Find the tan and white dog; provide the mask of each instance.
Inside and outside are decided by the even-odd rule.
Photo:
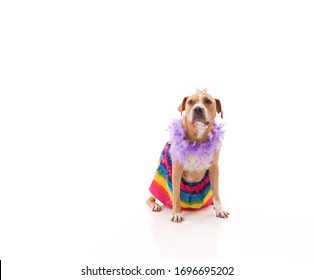
[[[204,177],[207,170],[209,171],[210,183],[211,182],[213,203],[217,218],[228,218],[229,214],[222,206],[219,194],[219,168],[218,164],[219,156],[219,149],[214,154],[211,162],[201,163],[197,162],[197,158],[187,164],[183,164],[178,161],[174,162],[172,166],[172,186],[173,190],[172,197],[172,221],[178,223],[183,221],[182,211],[180,205],[180,183],[182,178],[188,182],[198,182]],[[223,118],[223,113],[219,99],[215,99],[204,90],[204,91],[185,97],[178,108],[179,112],[185,111],[185,115],[182,122],[182,125],[185,131],[185,138],[191,143],[195,143],[199,145],[209,140],[208,135],[213,129],[214,120],[217,113],[220,113]],[[147,200],[147,205],[154,211],[159,212],[162,208],[156,201],[155,197],[151,196]]]

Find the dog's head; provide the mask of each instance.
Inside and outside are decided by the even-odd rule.
[[[182,102],[178,108],[179,112],[186,111],[186,119],[192,124],[202,123],[203,125],[207,126],[213,122],[216,116],[216,113],[220,113],[223,119],[223,112],[221,106],[220,100],[213,97],[207,93],[198,93],[184,98]]]

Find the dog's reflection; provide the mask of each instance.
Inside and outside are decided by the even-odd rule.
[[[221,219],[217,219],[212,206],[199,210],[185,210],[184,213],[185,222],[177,224],[169,222],[169,217],[171,217],[171,209],[163,206],[160,213],[152,212],[153,220],[151,227],[152,235],[156,242],[160,252],[163,258],[168,259],[215,259],[219,257],[219,248],[222,241],[219,238],[219,231]]]

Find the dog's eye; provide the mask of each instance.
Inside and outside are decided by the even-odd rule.
[[[188,103],[190,105],[194,104],[193,103],[193,100],[189,100]]]
[[[209,99],[205,99],[205,103],[207,104],[211,104],[213,102]]]

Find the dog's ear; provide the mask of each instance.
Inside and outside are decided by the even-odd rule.
[[[219,99],[215,99],[216,103],[216,109],[217,113],[220,113],[221,114],[221,118],[223,118],[223,113],[221,103]]]
[[[181,114],[182,116],[182,112],[186,109],[185,108],[186,101],[188,97],[184,97],[184,98],[181,104],[179,105],[178,110]]]

